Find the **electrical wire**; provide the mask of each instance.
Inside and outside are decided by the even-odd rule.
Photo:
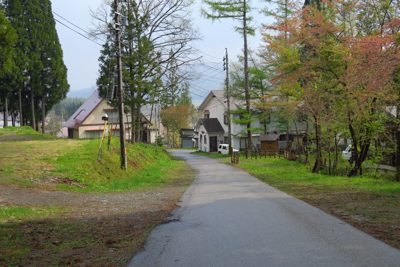
[[[89,35],[99,40],[103,41],[105,41],[100,38],[91,34],[85,30],[70,21],[57,13],[53,11],[50,11],[54,14],[62,19],[66,21],[75,27]],[[91,39],[79,32],[65,24],[59,20],[55,18],[53,19],[62,25],[76,33],[92,42],[100,46],[104,46],[103,45]],[[213,64],[215,64],[211,66],[207,66],[207,65],[203,63],[200,63],[202,66],[208,68],[199,74],[203,74],[203,78],[206,77],[205,73],[211,70],[217,70],[219,69],[215,68],[217,65],[222,63],[222,61],[218,62],[214,62],[206,60],[204,60]],[[193,83],[190,83],[191,86],[194,86],[208,94],[209,90],[206,89]],[[46,13],[43,9],[37,6],[28,0],[26,0],[27,2],[39,10],[40,10],[44,13]],[[195,95],[199,97],[205,98],[207,96],[197,94],[192,91],[193,90],[189,90],[191,94]],[[207,80],[212,81],[211,78],[212,78],[218,75],[224,71],[220,71],[215,74],[207,79],[204,79]],[[210,57],[218,59],[218,58],[207,54],[201,51],[198,51],[201,53]],[[140,53],[134,53],[136,54],[143,58],[148,58],[146,57]],[[164,69],[168,71],[168,67],[162,65],[158,65]],[[200,82],[204,82],[204,80],[203,81]]]
[[[102,39],[97,36],[93,35],[92,33],[88,32],[80,27],[71,22],[60,15],[53,11],[52,12],[52,13],[58,16],[74,26],[79,29],[91,36],[104,42],[106,42],[106,41]]]
[[[73,31],[78,34],[92,42],[100,46],[102,46],[102,44],[100,44],[95,41],[94,41],[86,36],[78,32],[70,27],[66,25],[60,21],[53,17],[53,19],[62,25]],[[27,2],[34,7],[46,14],[46,12],[41,8],[37,6],[28,0],[25,1]],[[72,24],[75,26],[77,25]]]

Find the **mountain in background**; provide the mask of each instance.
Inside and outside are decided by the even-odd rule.
[[[67,93],[67,97],[72,98],[78,97],[79,98],[83,98],[87,99],[95,90],[95,88],[87,88],[83,89],[74,91],[70,91]]]

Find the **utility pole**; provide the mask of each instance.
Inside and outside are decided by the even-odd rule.
[[[231,128],[230,109],[230,101],[229,82],[229,69],[228,56],[227,47],[226,50],[226,55],[224,58],[224,70],[226,70],[226,85],[227,103],[227,111],[228,129],[228,138],[229,150],[229,154],[231,151],[231,145],[232,147],[231,140]]]
[[[122,30],[120,22],[120,15],[118,12],[118,0],[115,0],[115,25],[116,33],[117,61],[118,83],[118,91],[119,113],[120,135],[121,164],[121,169],[127,169],[126,147],[125,144],[125,129],[123,113],[124,111],[124,106],[122,96],[123,96],[122,87],[122,79],[121,56],[121,49],[120,38],[121,34],[120,34]]]

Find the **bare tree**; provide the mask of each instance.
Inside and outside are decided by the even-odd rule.
[[[196,51],[191,44],[195,41],[201,39],[199,32],[193,25],[190,15],[190,10],[193,2],[186,0],[177,0],[135,1],[129,0],[121,4],[120,12],[127,20],[128,24],[121,34],[122,61],[124,73],[125,104],[130,107],[132,114],[132,141],[140,141],[140,124],[141,120],[140,109],[154,98],[156,88],[163,86],[163,81],[172,68],[180,67],[177,83],[190,78],[190,72],[185,70],[185,66],[200,59],[196,55]],[[108,0],[104,1],[96,11],[90,11],[94,21],[94,27],[90,32],[95,36],[105,39],[111,40],[109,37],[112,31],[113,25],[107,21],[107,16],[113,13],[112,7],[106,4]],[[102,97],[107,95],[110,74],[114,59],[112,44],[107,44],[107,58],[102,55],[103,64],[97,84],[105,90],[99,90]]]

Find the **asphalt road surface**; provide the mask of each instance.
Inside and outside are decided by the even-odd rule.
[[[168,222],[159,226],[152,231],[145,245],[144,251],[137,254],[130,262],[128,266],[182,266],[186,267],[203,266],[308,266],[400,266],[400,252],[326,213],[280,191],[260,181],[242,170],[206,157],[191,155],[189,151],[174,151],[173,155],[185,159],[189,165],[196,170],[196,179],[181,198],[180,208],[174,211]]]

